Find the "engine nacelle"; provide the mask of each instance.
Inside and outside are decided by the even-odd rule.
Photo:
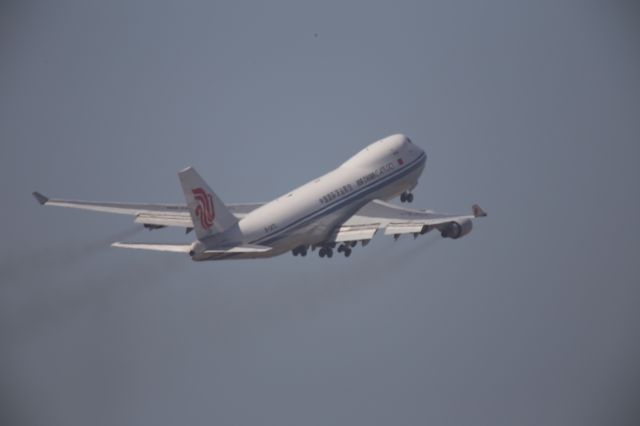
[[[458,239],[470,233],[473,227],[472,220],[468,219],[458,222],[454,221],[447,224],[440,228],[441,236],[444,238]]]

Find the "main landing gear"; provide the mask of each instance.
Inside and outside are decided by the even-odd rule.
[[[303,257],[307,255],[309,248],[312,251],[319,247],[318,255],[322,258],[332,258],[334,253],[334,248],[338,253],[342,253],[347,258],[351,256],[353,248],[357,245],[358,241],[346,241],[337,246],[336,242],[323,243],[322,245],[316,245],[308,246],[302,245],[295,247],[292,251],[293,256],[301,256]],[[367,245],[370,240],[362,240],[362,246]]]
[[[322,258],[326,257],[330,259],[333,255],[333,249],[336,248],[336,244],[337,243],[333,242],[320,246],[319,252],[319,256]],[[352,253],[352,249],[357,243],[357,241],[353,241],[349,242],[345,242],[339,245],[336,250],[338,253],[342,253],[345,257],[349,257]]]
[[[301,246],[294,248],[292,251],[293,256],[297,256],[299,255],[303,257],[307,255],[307,247],[305,246]]]
[[[343,244],[338,247],[338,252],[342,252],[343,253],[345,257],[349,257],[351,255],[352,249],[347,245]]]
[[[409,203],[413,202],[414,197],[412,193],[406,191],[400,194],[400,201],[403,203],[407,202]]]
[[[333,249],[330,247],[321,247],[319,251],[319,255],[321,258],[326,257],[331,258],[333,255]]]

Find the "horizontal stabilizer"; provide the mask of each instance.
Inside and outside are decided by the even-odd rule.
[[[240,245],[224,249],[209,249],[204,251],[205,254],[210,254],[233,253],[258,253],[270,251],[273,248],[261,245],[245,244],[246,245]]]
[[[136,249],[148,250],[165,252],[188,253],[191,249],[191,245],[186,244],[165,244],[143,243],[129,243],[115,242],[111,244],[114,247]]]

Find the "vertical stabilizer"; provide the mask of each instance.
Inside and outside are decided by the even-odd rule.
[[[193,167],[189,167],[177,173],[183,190],[194,227],[195,232],[198,239],[203,239],[212,235],[222,232],[237,223],[237,218],[231,214],[224,204],[210,188]]]

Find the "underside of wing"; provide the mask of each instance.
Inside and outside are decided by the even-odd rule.
[[[473,205],[473,213],[465,215],[443,214],[427,210],[417,210],[398,206],[379,200],[374,200],[363,207],[337,230],[333,237],[333,241],[340,242],[347,241],[370,240],[378,230],[384,229],[384,234],[398,236],[404,234],[420,235],[437,228],[445,237],[457,238],[471,231],[471,221],[476,218],[486,216],[485,212],[477,205]]]

